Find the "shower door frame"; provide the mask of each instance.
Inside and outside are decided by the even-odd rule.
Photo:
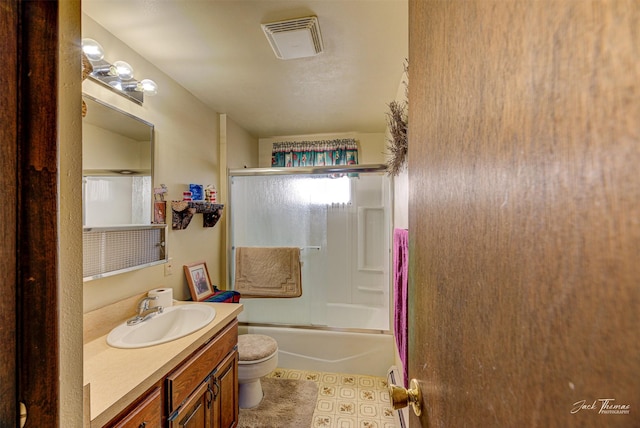
[[[322,166],[296,167],[262,168],[248,168],[232,169],[228,170],[228,177],[237,176],[250,176],[273,175],[319,175],[345,173],[365,173],[386,172],[388,167],[384,164],[364,164],[360,165],[344,165]]]
[[[232,264],[233,254],[232,212],[233,208],[231,187],[232,183],[231,177],[262,176],[291,175],[317,175],[338,174],[381,173],[387,172],[387,166],[383,164],[360,164],[356,165],[344,165],[297,167],[251,168],[227,169],[227,186],[228,204],[227,215],[229,219],[227,223],[227,238],[226,247],[228,264],[227,275],[227,282],[231,290],[233,282],[233,268]],[[351,328],[335,327],[315,325],[306,325],[275,323],[261,323],[249,322],[240,324],[253,326],[309,329],[346,332],[385,334],[392,334],[393,319],[391,309],[393,305],[392,280],[392,249],[390,244],[389,251],[388,294],[388,321],[389,329],[385,330],[379,329]],[[389,176],[389,229],[388,233],[392,232],[394,218],[393,213],[394,194],[393,189],[393,176]]]

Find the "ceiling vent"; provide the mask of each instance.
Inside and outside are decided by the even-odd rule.
[[[316,16],[300,18],[269,23],[261,25],[264,32],[277,58],[282,59],[293,59],[314,56],[324,51],[318,20]]]

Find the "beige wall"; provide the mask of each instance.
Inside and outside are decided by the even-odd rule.
[[[59,102],[59,175],[59,200],[58,229],[60,233],[58,255],[59,253],[59,353],[60,357],[59,414],[59,427],[78,428],[83,426],[81,416],[83,412],[82,388],[83,382],[82,318],[82,204],[80,199],[74,196],[81,194],[81,104],[80,100],[81,88],[79,74],[80,54],[77,47],[80,33],[80,0],[70,0],[59,3],[59,78],[58,82]]]
[[[226,114],[219,114],[220,140],[220,164],[219,179],[220,185],[218,189],[219,201],[228,206],[228,189],[227,170],[237,168],[253,168],[258,166],[258,140],[242,128]],[[229,276],[227,269],[227,255],[230,250],[225,245],[228,234],[228,224],[226,220],[226,216],[223,216],[218,224],[223,232],[223,237],[221,245],[221,257],[220,288],[227,288]]]
[[[228,146],[227,155],[227,166],[229,169],[242,168],[253,168],[258,167],[258,139],[254,137],[234,122],[233,119],[227,116],[227,142]]]
[[[155,158],[154,185],[167,184],[169,191],[167,200],[181,199],[189,183],[212,184],[219,186],[219,129],[216,112],[211,110],[178,84],[124,44],[86,15],[82,15],[82,37],[94,38],[105,48],[105,59],[109,61],[124,59],[133,66],[136,78],[152,78],[159,86],[159,93],[155,96],[146,98],[142,107],[88,79],[83,84],[83,92],[154,124],[155,128]],[[221,227],[202,228],[202,215],[197,213],[187,229],[173,231],[169,225],[167,243],[173,275],[165,276],[165,264],[84,283],[84,311],[86,312],[157,287],[172,287],[176,299],[189,298],[190,294],[182,269],[183,264],[203,260],[207,263],[212,283],[220,285],[222,280],[221,257],[223,232]]]
[[[259,139],[259,167],[264,168],[271,167],[272,147],[275,142],[295,141],[306,140],[310,141],[326,139],[347,138],[353,138],[359,143],[359,164],[376,164],[385,163],[384,153],[385,151],[385,133],[368,133],[350,132],[348,133],[313,134],[264,138]]]
[[[83,158],[83,169],[129,169],[136,170],[141,168],[148,169],[150,161],[149,138],[145,141],[139,141],[108,130],[104,128],[83,122],[82,131],[83,146],[82,150]]]

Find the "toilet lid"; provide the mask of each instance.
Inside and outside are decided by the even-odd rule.
[[[238,336],[238,352],[240,361],[255,361],[264,359],[274,354],[278,350],[277,342],[269,336],[256,334],[244,334]]]

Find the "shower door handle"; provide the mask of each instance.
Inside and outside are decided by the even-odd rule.
[[[415,378],[410,381],[410,387],[409,389],[391,384],[388,387],[391,400],[394,411],[411,405],[412,408],[416,416],[420,416],[422,412],[422,396],[418,382]]]
[[[321,246],[303,246],[305,247],[300,247],[301,252],[302,251],[307,250],[314,250],[319,251],[321,250]]]

